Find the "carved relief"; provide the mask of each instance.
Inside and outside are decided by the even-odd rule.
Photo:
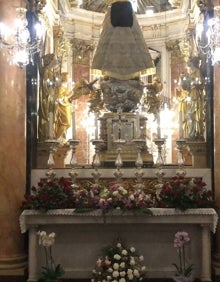
[[[91,53],[94,49],[94,45],[93,42],[79,39],[72,39],[71,41],[73,56],[73,63],[76,64],[90,65],[90,59]]]
[[[152,33],[152,37],[155,38],[159,38],[161,35],[161,25],[160,24],[156,24],[151,26]]]

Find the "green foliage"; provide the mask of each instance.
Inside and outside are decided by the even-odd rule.
[[[39,281],[40,282],[55,282],[59,280],[64,274],[64,271],[60,264],[59,264],[52,268],[44,267],[42,267],[43,271],[42,269],[41,275]]]

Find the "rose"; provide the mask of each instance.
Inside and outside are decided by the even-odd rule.
[[[121,259],[121,256],[119,254],[115,254],[114,257],[114,259],[119,260]]]
[[[128,250],[123,249],[122,251],[122,255],[125,255],[126,256],[128,252],[126,251]]]
[[[118,263],[114,263],[113,265],[113,269],[118,270],[119,268],[119,264]]]
[[[116,271],[113,271],[112,275],[115,279],[116,278],[119,276],[119,272],[115,270]]]

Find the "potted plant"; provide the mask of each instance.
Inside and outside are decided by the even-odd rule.
[[[192,280],[191,274],[192,276],[193,265],[191,264],[187,264],[186,255],[186,245],[189,244],[190,240],[189,234],[185,231],[180,231],[182,232],[176,232],[174,238],[174,246],[177,250],[179,261],[178,263],[173,263],[174,267],[175,265],[176,271],[175,276],[172,278],[177,282],[188,282]]]
[[[52,246],[53,246],[55,242],[55,238],[56,234],[52,231],[49,235],[44,231],[40,231],[38,232],[39,240],[39,245],[43,246],[44,251],[45,255],[45,259],[46,265],[42,267],[42,270],[40,275],[39,282],[56,282],[60,281],[60,278],[64,275],[64,271],[60,264],[56,264],[52,255]]]

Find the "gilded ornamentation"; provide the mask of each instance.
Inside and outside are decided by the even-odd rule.
[[[56,88],[55,94],[54,115],[54,137],[60,141],[61,143],[65,143],[66,141],[66,134],[67,130],[71,125],[71,99],[72,91],[69,91],[67,87],[68,75],[68,73],[64,72],[65,73],[61,73],[61,84],[60,86]]]
[[[69,54],[71,49],[71,45],[67,38],[65,37],[64,32],[61,26],[54,26],[53,30],[54,38],[54,46],[55,54],[60,65],[60,70],[62,69],[62,65],[67,58]]]
[[[54,54],[47,54],[42,57],[40,61],[39,67],[40,77],[39,102],[39,108],[38,112],[39,118],[39,124],[38,131],[39,141],[45,141],[49,136],[49,112],[53,112],[54,104],[54,89],[53,84],[52,84],[55,80],[57,69],[57,62]]]
[[[180,44],[181,40],[179,39],[175,39],[177,40],[170,40],[165,42],[166,46],[166,48],[170,53],[171,51],[171,63],[177,62],[178,61],[183,60],[184,56],[181,51],[180,46]]]
[[[136,108],[142,96],[143,92],[143,86],[140,80],[131,80],[122,81],[112,78],[105,78],[101,83],[101,91],[102,89],[104,103],[106,108],[112,112],[116,112],[120,107],[123,112],[127,112],[134,111]]]
[[[160,78],[156,77],[154,77],[153,82],[146,85],[147,90],[147,94],[144,96],[143,101],[144,106],[148,108],[147,109],[148,113],[152,113],[156,117],[160,110],[161,103],[163,99],[161,92],[163,88],[163,84],[161,82]]]
[[[83,40],[74,38],[74,39],[71,40],[71,44],[73,52],[73,63],[76,64],[90,65],[90,60],[91,54],[94,49],[94,44],[90,41]]]

